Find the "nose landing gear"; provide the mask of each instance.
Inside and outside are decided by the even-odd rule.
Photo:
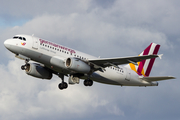
[[[26,68],[26,65],[22,65],[21,68],[23,70],[27,69]]]
[[[28,59],[25,60],[25,65],[22,65],[21,68],[22,70],[26,70],[27,69],[27,65],[30,60]]]

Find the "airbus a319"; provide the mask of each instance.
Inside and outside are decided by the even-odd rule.
[[[25,61],[25,64],[21,66],[21,69],[26,71],[25,72],[29,75],[37,78],[50,80],[54,74],[60,77],[62,81],[58,86],[60,90],[68,88],[68,84],[64,80],[64,76],[69,76],[68,83],[70,84],[79,84],[81,78],[84,80],[84,86],[92,86],[94,81],[101,83],[113,85],[126,86],[158,86],[158,81],[170,79],[175,79],[174,77],[170,76],[151,77],[149,76],[155,60],[158,56],[160,59],[162,55],[157,55],[160,47],[161,46],[155,43],[151,43],[144,51],[137,56],[124,57],[110,58],[98,58],[84,53],[71,48],[42,39],[34,36],[26,35],[15,35],[13,38],[5,40],[4,44],[6,48],[10,51],[15,54],[16,57],[21,59]],[[29,62],[33,60],[35,62]]]

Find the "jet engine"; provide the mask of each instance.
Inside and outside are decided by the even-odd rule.
[[[79,59],[75,58],[67,58],[65,62],[65,66],[69,69],[79,73],[89,73],[91,68],[90,67],[88,64]]]
[[[39,65],[40,64],[32,63],[28,63],[26,66],[26,70],[25,70],[28,75],[38,78],[45,79],[49,79],[49,81],[52,77],[52,72],[47,69],[46,68]]]

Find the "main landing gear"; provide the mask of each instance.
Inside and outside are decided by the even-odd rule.
[[[59,84],[58,87],[60,90],[66,89],[68,86],[69,85],[65,82],[63,82]]]
[[[92,86],[93,85],[93,81],[89,79],[85,79],[87,80],[84,80],[84,85],[87,86]]]
[[[64,81],[64,75],[60,74],[59,73],[59,77],[63,80],[62,81],[58,86],[59,89],[62,90],[68,88],[68,84],[65,82]]]

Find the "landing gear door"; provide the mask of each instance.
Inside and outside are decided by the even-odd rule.
[[[32,48],[34,49],[38,49],[38,38],[34,37],[32,37],[33,43]]]

